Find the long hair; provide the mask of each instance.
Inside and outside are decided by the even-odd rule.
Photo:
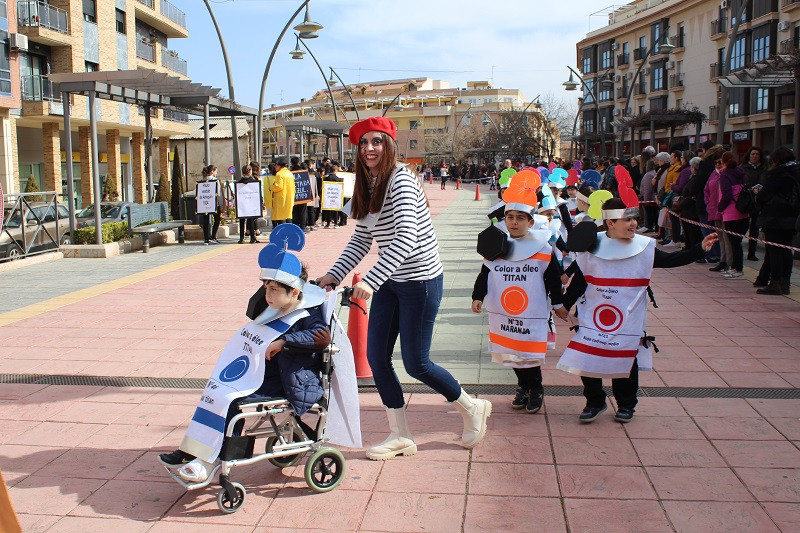
[[[356,176],[352,204],[351,215],[356,220],[364,218],[369,213],[378,213],[382,206],[390,180],[393,174],[397,160],[397,150],[395,142],[389,135],[381,132],[383,154],[380,162],[376,170],[377,176],[371,196],[369,191],[370,179],[370,172],[363,160],[360,144],[357,148],[355,171]]]

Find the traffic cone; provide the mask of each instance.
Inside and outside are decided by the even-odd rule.
[[[460,178],[458,178],[456,184],[456,190],[461,190],[462,188],[462,183]]]
[[[348,329],[347,334],[351,344],[354,357],[357,381],[359,385],[370,385],[374,384],[372,373],[367,358],[367,339],[368,315],[364,314],[360,308],[351,305],[348,318]],[[362,277],[359,273],[354,273],[352,281],[352,286],[361,281]],[[351,300],[366,309],[366,300],[351,298]]]
[[[476,188],[474,201],[480,201],[481,199],[481,197],[479,183],[476,183]]]
[[[431,174],[429,178],[429,184],[433,185],[433,174]]]

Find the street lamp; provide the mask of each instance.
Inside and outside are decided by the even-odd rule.
[[[360,119],[359,113],[356,105],[352,97],[351,91],[347,85],[343,81],[337,72],[332,68],[334,67],[329,67],[331,73],[330,78],[328,82],[330,86],[335,86],[337,82],[334,78],[334,74],[341,83],[353,106],[356,116],[356,120],[359,121]]]
[[[316,32],[324,28],[322,25],[312,21],[309,12],[308,5],[311,0],[304,0],[297,9],[291,16],[279,35],[274,45],[267,62],[262,80],[260,91],[257,121],[256,142],[257,146],[256,157],[256,161],[260,163],[261,159],[262,145],[262,128],[264,108],[264,100],[267,81],[271,66],[278,47],[284,36],[291,24],[304,8],[306,9],[305,20],[293,29],[301,33],[301,38],[313,38],[317,37]]]
[[[588,92],[594,102],[598,107],[598,123],[599,121],[599,101],[595,91],[592,86],[588,85],[582,76],[570,66],[566,65],[570,71],[570,76],[568,80],[562,84],[567,91],[573,91],[577,89],[579,85],[582,85],[584,89]],[[599,124],[601,143],[600,155],[605,157],[605,141],[604,128],[602,124]],[[609,81],[610,74],[606,72],[597,82],[602,84],[605,81]],[[575,135],[575,130],[577,123],[577,115],[573,129],[573,139]],[[581,83],[575,81],[574,76],[577,76]],[[586,103],[582,102],[580,108]]]
[[[452,145],[451,152],[451,160],[455,160],[455,147],[457,130],[464,118],[471,119],[472,115],[470,110],[472,106],[470,105],[467,109],[466,113],[462,117],[459,121],[457,115],[458,114],[454,111],[455,126],[454,129]]]

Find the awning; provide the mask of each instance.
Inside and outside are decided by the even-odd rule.
[[[797,66],[797,59],[791,55],[776,55],[740,70],[734,72],[720,79],[720,84],[727,88],[775,88],[794,83],[796,77],[795,70]]]

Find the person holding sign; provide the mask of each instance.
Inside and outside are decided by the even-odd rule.
[[[253,177],[252,172],[252,167],[246,164],[242,169],[242,178],[236,182],[236,208],[239,219],[239,237],[238,244],[244,244],[245,228],[249,231],[251,244],[257,242],[256,235],[256,220],[261,214],[262,203],[261,199],[260,184],[259,180]],[[247,187],[247,184],[256,184],[255,186],[251,185]],[[258,212],[254,216],[252,212]]]
[[[282,157],[275,161],[276,172],[270,188],[272,195],[272,216],[273,228],[281,224],[291,222],[295,193],[295,186],[294,177],[291,171],[286,168],[287,164],[286,159]]]
[[[392,363],[393,348],[399,335],[404,367],[410,376],[423,382],[445,397],[463,416],[464,428],[460,445],[471,449],[483,439],[492,407],[489,400],[471,398],[448,371],[432,362],[429,357],[434,324],[443,293],[443,271],[428,204],[420,183],[404,164],[397,164],[396,124],[388,118],[377,116],[357,122],[350,128],[349,141],[358,148],[355,189],[351,202],[345,207],[356,221],[356,228],[347,246],[329,272],[316,281],[324,287],[339,285],[368,253],[373,240],[377,241],[380,258],[362,280],[354,285],[353,298],[369,299],[374,294],[368,326],[367,356],[380,397],[386,409],[390,431],[389,437],[366,452],[367,457],[374,460],[384,460],[400,455],[414,455],[417,449],[407,423],[403,391]]]
[[[338,166],[328,162],[324,169],[326,176],[322,184],[322,219],[325,224],[324,228],[330,228],[331,222],[333,222],[333,227],[338,229],[339,225],[344,196],[344,186],[343,179],[337,176]]]
[[[220,244],[216,237],[220,222],[221,210],[223,201],[222,196],[221,186],[217,178],[217,167],[213,165],[209,165],[202,170],[203,179],[197,183],[196,195],[197,201],[197,213],[201,215],[201,225],[203,229],[204,243],[206,246],[210,243],[216,244]],[[212,227],[212,217],[213,219],[213,230]]]

